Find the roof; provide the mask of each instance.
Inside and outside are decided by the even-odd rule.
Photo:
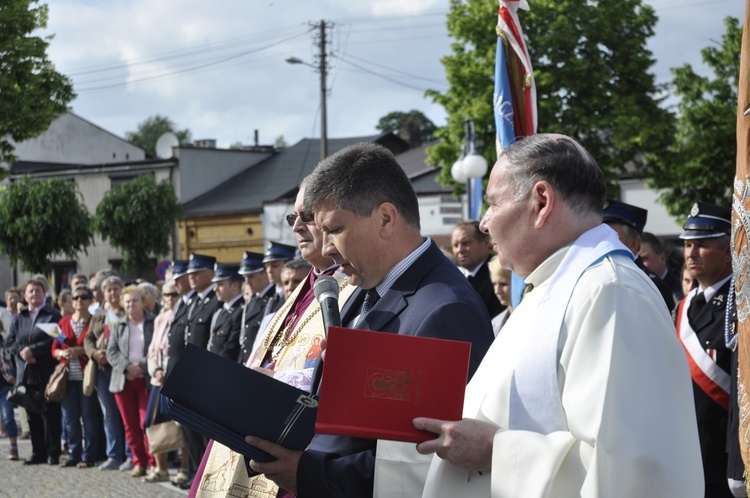
[[[298,143],[251,167],[215,188],[184,204],[182,209],[186,215],[199,215],[206,216],[262,212],[264,203],[294,196],[301,180],[311,173],[320,160],[320,141],[316,139],[302,139]],[[378,143],[397,153],[409,146],[396,136],[391,133],[371,136],[328,139],[328,153],[332,154],[350,145],[363,142],[371,142]]]
[[[54,162],[26,161],[17,161],[10,164],[9,169],[10,175],[38,175],[46,173],[54,174],[55,173],[73,170],[81,171],[94,170],[120,169],[124,167],[141,166],[155,166],[172,165],[176,163],[175,159],[158,159],[151,159],[95,164],[62,163]]]

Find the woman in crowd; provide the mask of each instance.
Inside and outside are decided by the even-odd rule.
[[[122,290],[121,301],[127,317],[119,322],[113,331],[107,346],[107,356],[112,368],[109,390],[113,393],[124,424],[126,439],[132,451],[134,466],[130,475],[134,477],[143,477],[155,461],[148,451],[148,445],[144,428],[146,421],[146,411],[149,393],[150,380],[147,368],[147,351],[153,337],[154,327],[154,316],[144,310],[142,291],[134,284]],[[165,467],[156,472],[167,472]]]
[[[159,405],[160,390],[165,378],[166,358],[168,345],[167,337],[172,321],[173,309],[179,298],[179,294],[174,281],[170,280],[164,286],[162,290],[163,304],[162,311],[156,318],[154,324],[154,334],[149,346],[147,362],[148,372],[151,378],[150,382],[152,387],[147,409],[147,428],[153,420],[157,423],[165,422],[167,418],[158,413]],[[169,479],[169,475],[167,471],[167,454],[163,453],[153,454],[156,464],[156,471],[144,478],[144,482],[154,482],[165,481]],[[181,455],[180,469],[174,481],[180,483],[188,480],[188,456],[187,447],[180,449]],[[154,420],[154,411],[158,412]]]
[[[142,293],[144,298],[144,310],[155,316],[159,315],[160,311],[161,311],[159,290],[156,286],[148,282],[140,282],[138,286]]]
[[[680,273],[683,293],[686,297],[690,292],[692,290],[698,286],[698,282],[689,272],[685,264],[683,264]]]
[[[0,321],[0,329],[3,329],[0,334],[0,418],[4,427],[5,435],[9,439],[10,449],[7,458],[14,461],[19,459],[17,442],[18,428],[15,420],[13,404],[7,400],[7,394],[15,383],[16,369],[15,361],[13,357],[5,348],[5,338],[8,332]]]
[[[72,302],[72,291],[65,288],[58,296],[57,303],[60,311],[63,317],[71,315],[75,312],[75,309]]]
[[[494,256],[487,265],[490,272],[490,276],[494,291],[501,305],[506,306],[506,309],[492,319],[492,326],[496,337],[512,313],[511,292],[511,271],[501,266],[497,256]]]
[[[85,335],[84,346],[86,355],[98,364],[96,383],[96,394],[102,410],[106,443],[106,452],[107,460],[99,466],[99,470],[116,470],[129,462],[123,463],[123,452],[124,448],[122,423],[114,396],[109,390],[112,368],[108,360],[106,348],[112,331],[119,320],[126,315],[121,306],[120,300],[123,284],[118,276],[109,276],[100,283],[105,299],[103,307],[92,317],[89,332]],[[133,470],[128,466],[122,470]]]
[[[88,308],[93,298],[91,290],[84,285],[79,285],[72,291],[71,300],[74,310],[73,314],[63,317],[58,324],[66,340],[61,344],[56,341],[52,342],[52,354],[61,363],[67,363],[69,370],[66,393],[62,401],[62,410],[64,415],[65,431],[70,452],[70,456],[65,463],[59,464],[63,467],[89,468],[94,466],[99,442],[98,416],[94,399],[83,394],[83,371],[89,360],[82,345],[89,328],[91,317]],[[84,443],[82,446],[81,420],[83,423]]]
[[[37,326],[38,324],[58,323],[62,317],[58,311],[45,302],[45,285],[41,280],[32,279],[27,282],[24,291],[24,297],[28,306],[16,316],[12,322],[7,341],[7,349],[13,354],[16,364],[16,382],[43,391],[57,363],[51,353],[53,338]],[[27,465],[47,463],[57,466],[61,452],[61,410],[60,403],[46,402],[46,409],[43,414],[27,410],[32,446],[32,455],[23,462]]]

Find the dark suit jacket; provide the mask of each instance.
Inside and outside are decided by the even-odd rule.
[[[635,263],[651,280],[655,284],[667,307],[670,312],[675,308],[675,301],[671,290],[661,278],[643,264],[641,258],[636,256]]]
[[[668,270],[666,274],[663,279],[664,283],[668,286],[674,296],[675,302],[679,302],[684,297],[681,280],[679,276],[672,272]]]
[[[480,267],[476,275],[467,277],[469,282],[479,295],[487,308],[491,318],[493,318],[503,311],[506,307],[501,304],[495,295],[489,272],[488,263],[491,258],[490,255]]]
[[[488,312],[481,299],[468,283],[466,277],[447,259],[433,242],[426,252],[414,262],[356,327],[362,329],[471,342],[470,375],[474,373],[494,338]],[[297,474],[298,498],[372,497],[376,440],[322,435],[316,435],[300,460]],[[349,323],[360,311],[365,291],[359,290],[348,301],[342,310],[342,323]]]
[[[174,314],[173,319],[168,334],[168,354],[166,374],[169,374],[184,350],[186,345],[185,334],[188,323],[187,318],[189,309],[195,301],[197,295],[194,293],[187,303],[180,301],[179,305]]]
[[[223,303],[220,302],[219,314],[212,330],[210,343],[211,343],[210,351],[226,358],[233,360],[238,357],[240,345],[239,341],[242,324],[241,322],[244,305],[244,300],[241,296],[232,306],[229,310],[224,310]]]
[[[282,295],[276,292],[276,288],[277,287],[273,286],[274,292],[270,293],[268,297],[264,308],[263,315],[272,314],[279,310],[284,303],[284,299]]]
[[[238,358],[238,362],[244,364],[249,358],[252,352],[252,347],[259,331],[262,320],[265,315],[264,311],[267,303],[270,298],[275,295],[275,285],[269,285],[265,291],[252,297],[245,306],[244,321],[240,341],[240,350]]]
[[[186,333],[186,343],[191,343],[205,349],[207,345],[210,334],[211,326],[211,320],[214,314],[222,305],[217,298],[213,289],[204,298],[200,299],[198,295],[195,296],[196,301],[194,303],[192,312],[188,312],[190,316]]]
[[[697,384],[693,382],[695,405],[704,471],[706,497],[731,497],[727,482],[727,457],[726,448],[728,412],[705,393]],[[710,349],[715,351],[716,363],[720,368],[729,373],[731,369],[732,351],[726,347],[724,331],[726,305],[730,282],[726,282],[703,308],[694,321],[690,323],[704,349]]]
[[[46,385],[58,361],[52,358],[51,349],[53,338],[35,325],[42,323],[58,323],[62,317],[56,309],[46,303],[39,310],[36,320],[33,326],[28,308],[18,313],[11,323],[10,330],[6,340],[6,348],[14,356],[16,364],[16,385],[23,380],[27,364],[19,355],[20,351],[28,346],[36,360],[36,364],[32,365],[29,374],[36,373],[42,386]]]

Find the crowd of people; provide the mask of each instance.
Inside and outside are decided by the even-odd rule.
[[[645,231],[648,211],[607,197],[603,174],[593,158],[573,139],[559,135],[534,135],[504,150],[492,170],[487,191],[488,210],[481,221],[462,221],[454,227],[447,252],[421,233],[416,193],[390,152],[372,143],[350,146],[324,160],[300,185],[293,212],[286,219],[298,246],[269,242],[264,253],[245,252],[240,262],[218,262],[211,255],[191,254],[189,260],[175,260],[161,288],[147,282],[125,284],[114,271],[100,271],[90,279],[80,274],[50,304],[46,279],[37,277],[5,294],[0,413],[12,460],[19,459],[17,438],[28,432],[33,450],[23,463],[126,471],[148,483],[170,480],[169,458],[179,469],[172,483],[199,497],[251,496],[264,497],[486,497],[635,496],[714,497],[747,496],[738,444],[737,367],[731,301],[730,209],[697,200],[683,228],[681,258],[675,262],[661,239]],[[169,419],[160,412],[160,389],[189,343],[314,394],[320,390],[325,334],[321,310],[312,289],[322,275],[336,279],[342,325],[352,328],[470,342],[471,350],[463,420],[414,419],[413,426],[435,436],[420,444],[316,434],[304,451],[293,451],[249,433],[246,441],[276,458],[270,462],[251,461],[184,425],[179,451],[151,454],[146,427]],[[24,410],[18,430],[7,394],[20,384],[43,389],[58,364],[68,364],[67,392],[61,402],[45,401],[43,410]],[[520,299],[512,299],[513,273],[525,283]],[[59,341],[38,325],[57,323],[62,335]]]

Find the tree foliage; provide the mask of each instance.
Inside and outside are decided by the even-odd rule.
[[[648,161],[651,167],[649,174],[649,187],[665,190],[659,198],[671,215],[686,217],[695,201],[703,201],[731,207],[731,189],[736,167],[736,121],[742,29],[737,19],[728,16],[725,20],[726,31],[722,37],[721,46],[704,48],[701,52],[703,61],[713,72],[713,76],[700,76],[687,64],[677,68],[672,68],[674,93],[681,97],[679,105],[674,145],[662,152],[650,155]]]
[[[138,275],[147,267],[149,254],[166,255],[170,250],[170,241],[176,222],[181,218],[182,212],[172,186],[166,179],[157,184],[153,175],[143,175],[108,191],[97,207],[94,222],[94,228],[105,240],[109,238],[110,244],[123,252],[123,266],[127,269],[135,269]]]
[[[177,125],[169,118],[158,114],[148,118],[139,124],[136,131],[126,132],[125,138],[133,144],[145,150],[148,157],[155,157],[155,153],[156,143],[161,135],[168,132],[174,133],[177,137],[180,143],[189,143],[192,135],[190,129],[177,130]]]
[[[74,182],[58,179],[39,181],[24,178],[5,187],[0,195],[0,252],[7,255],[14,268],[20,262],[25,270],[32,273],[49,273],[52,268],[50,257],[56,254],[64,254],[71,259],[76,259],[79,251],[86,252],[86,248],[92,240],[91,217]]]
[[[278,150],[283,150],[289,147],[282,133],[282,135],[281,135],[275,138],[274,145],[274,147]]]
[[[432,121],[419,110],[413,110],[406,112],[394,111],[381,118],[375,128],[384,133],[394,132],[410,144],[410,146],[415,147],[433,140],[437,127]]]
[[[627,166],[639,170],[645,153],[661,150],[669,143],[673,122],[671,114],[659,106],[658,91],[654,76],[649,71],[654,61],[646,45],[657,19],[652,8],[639,0],[595,0],[584,2],[553,0],[536,0],[528,11],[519,11],[519,19],[525,33],[537,85],[538,117],[538,132],[556,132],[572,136],[587,148],[603,169],[612,187],[618,175]],[[496,160],[495,129],[492,106],[493,82],[496,47],[497,0],[451,0],[447,29],[455,40],[452,46],[453,54],[442,58],[450,88],[444,93],[429,90],[427,95],[446,109],[449,123],[435,134],[442,142],[429,150],[428,162],[442,168],[439,179],[445,184],[451,184],[450,167],[460,154],[466,117],[474,121],[482,151],[490,165]]]
[[[18,142],[35,137],[46,130],[52,121],[68,110],[68,104],[75,96],[71,79],[56,71],[53,64],[48,60],[46,51],[53,36],[41,37],[31,35],[36,31],[47,27],[48,5],[33,6],[38,0],[3,0],[0,4],[0,77],[0,162],[12,162],[16,159],[13,154],[14,148],[10,140]]]

